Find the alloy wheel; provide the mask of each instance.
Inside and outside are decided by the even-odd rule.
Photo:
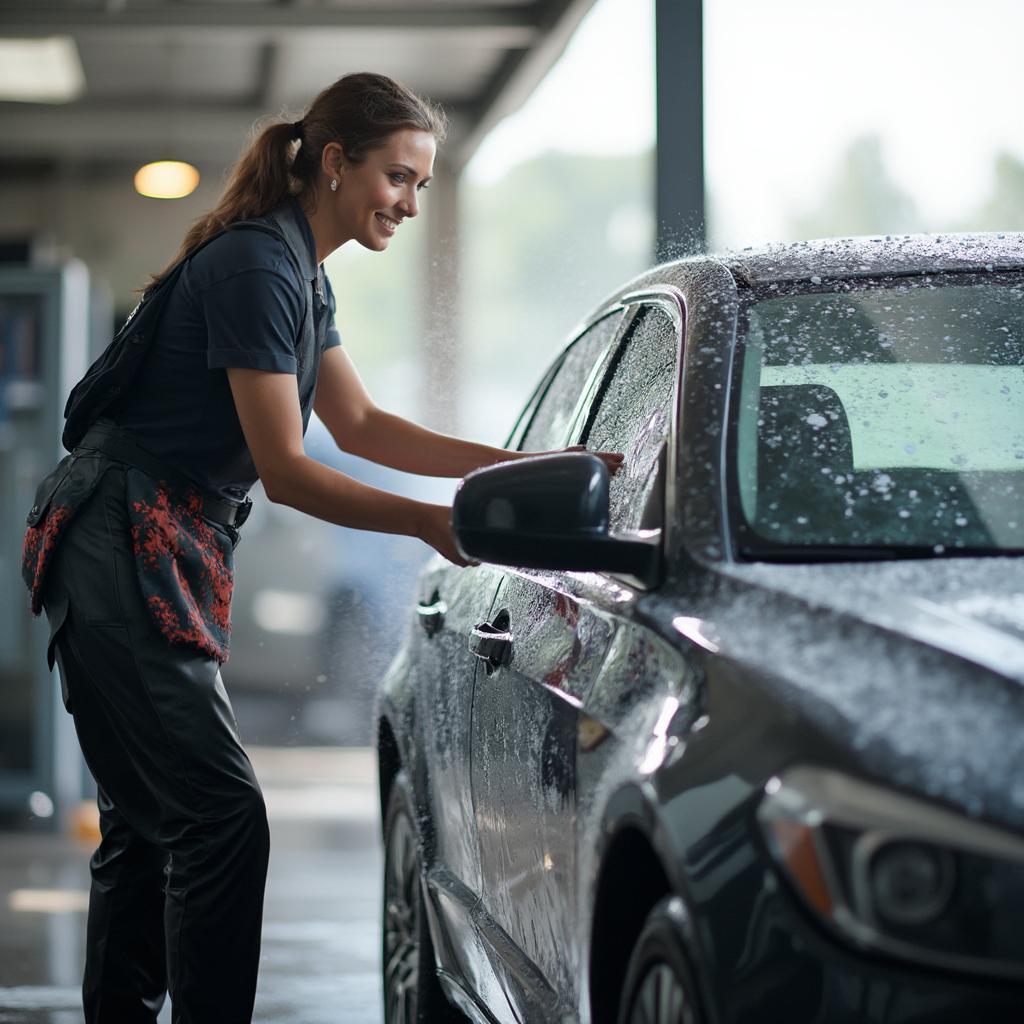
[[[670,965],[662,962],[652,964],[637,989],[633,1006],[629,1018],[629,1024],[689,1024],[692,1018],[688,1010],[685,991],[681,982]]]
[[[416,1024],[418,1007],[419,967],[419,880],[415,837],[408,816],[400,813],[394,819],[386,850],[384,935],[383,940],[385,1003],[387,1024]]]

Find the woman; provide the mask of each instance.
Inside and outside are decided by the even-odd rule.
[[[445,126],[440,112],[386,76],[348,74],[318,96],[301,121],[267,126],[239,161],[218,206],[191,229],[174,264],[152,281],[140,310],[117,337],[148,349],[139,370],[116,403],[107,393],[103,417],[73,439],[74,451],[41,487],[29,521],[24,564],[35,610],[45,607],[64,694],[98,790],[102,840],[93,858],[83,998],[88,1022],[154,1022],[169,989],[176,1022],[249,1022],[255,994],[268,840],[266,812],[257,780],[242,746],[219,671],[229,648],[232,554],[247,508],[246,491],[260,478],[269,498],[338,525],[418,536],[455,563],[465,565],[452,540],[449,507],[407,499],[359,483],[305,456],[302,435],[314,409],[341,448],[385,465],[420,474],[454,477],[519,454],[434,433],[374,406],[333,326],[334,300],[320,264],[335,249],[351,240],[380,252],[417,212]],[[614,471],[621,456],[599,453]]]

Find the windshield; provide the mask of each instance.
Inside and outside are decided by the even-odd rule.
[[[816,290],[784,295],[770,290],[748,303],[740,330],[743,339],[734,436],[733,479],[742,552],[754,557],[791,557],[814,550],[836,557],[892,550],[910,555],[1024,550],[1024,278],[992,273],[867,282],[827,282]]]

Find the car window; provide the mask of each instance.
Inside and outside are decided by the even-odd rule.
[[[618,310],[593,324],[568,347],[560,358],[551,382],[536,408],[519,448],[525,451],[544,451],[563,447],[569,443],[568,436],[579,400],[590,380],[593,370],[602,364],[622,319],[622,311]]]
[[[1020,549],[1024,544],[1024,518],[1020,514],[1024,485],[1024,279],[985,272],[979,277],[956,275],[831,287],[755,301],[747,311],[735,456],[744,551],[768,555],[781,547],[897,547],[941,554],[954,549]]]
[[[623,465],[610,481],[610,524],[613,530],[631,530],[661,527],[663,517],[663,477],[664,451],[669,434],[678,354],[678,333],[673,319],[664,309],[652,305],[645,308],[634,323],[619,349],[603,383],[583,441],[590,450],[620,451],[626,456]]]

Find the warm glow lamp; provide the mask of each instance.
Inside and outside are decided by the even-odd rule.
[[[166,199],[182,198],[193,192],[199,183],[200,177],[198,170],[193,166],[185,162],[170,160],[163,160],[145,164],[135,173],[134,184],[138,193],[147,197]]]

